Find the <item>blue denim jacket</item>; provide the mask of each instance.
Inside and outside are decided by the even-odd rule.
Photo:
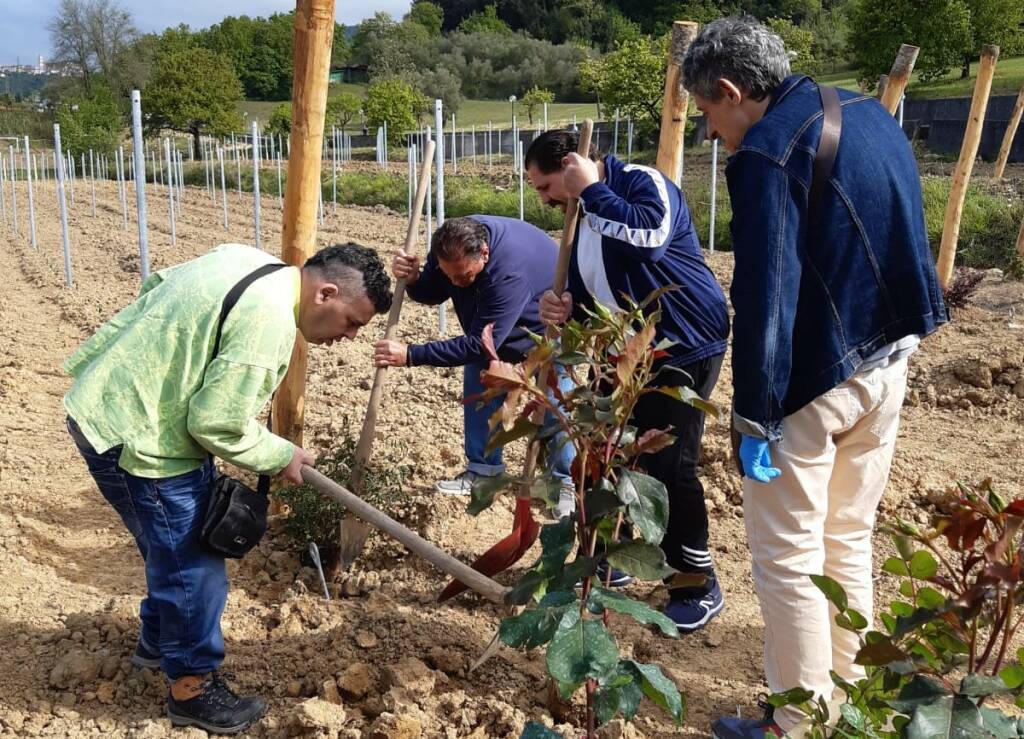
[[[735,271],[730,294],[735,311],[733,352],[734,414],[749,422],[742,431],[781,441],[782,419],[849,378],[867,356],[909,334],[926,335],[948,320],[934,268],[925,227],[921,187],[916,161],[900,126],[875,99],[841,89],[842,132],[836,161],[813,225],[808,231],[808,197],[813,161],[821,131],[822,107],[816,84],[806,76],[790,76],[775,90],[764,117],[748,130],[737,152],[728,161],[726,173],[731,200]]]

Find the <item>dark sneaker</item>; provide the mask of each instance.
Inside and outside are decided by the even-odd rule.
[[[266,708],[264,700],[257,696],[240,697],[234,693],[219,674],[215,671],[209,674],[196,689],[196,695],[186,700],[176,700],[172,693],[168,694],[168,715],[173,727],[194,726],[214,734],[236,734],[250,726],[262,716]]]
[[[774,720],[773,715],[773,708],[760,700],[759,704],[764,710],[764,716],[760,719],[743,719],[735,717],[723,717],[712,723],[712,736],[716,739],[762,739],[785,736],[784,732]]]
[[[702,628],[723,610],[724,600],[716,578],[712,575],[704,586],[691,588],[682,588],[670,590],[670,599],[664,610],[665,614],[673,621],[681,632],[690,633]]]
[[[598,578],[601,587],[614,587],[612,588],[624,587],[634,582],[634,578],[630,575],[611,566],[605,561],[601,561],[597,566],[596,571],[593,577]],[[583,581],[579,580],[576,585],[577,588],[583,588]],[[610,572],[610,581],[608,578]]]
[[[161,654],[150,652],[139,642],[134,653],[130,659],[131,664],[138,668],[147,668],[153,670],[159,670],[161,662]]]

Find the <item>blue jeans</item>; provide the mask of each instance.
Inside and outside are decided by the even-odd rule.
[[[477,408],[478,403],[464,404],[464,449],[467,460],[467,470],[479,475],[489,476],[503,473],[505,469],[500,446],[489,454],[485,452],[490,433],[488,420],[504,401],[504,396],[498,396]],[[554,477],[566,481],[571,481],[571,467],[575,454],[575,449],[562,430],[549,440],[547,447],[550,470]],[[480,373],[488,367],[485,361],[464,366],[463,398],[483,392],[484,388],[480,380]],[[572,380],[563,370],[559,370],[559,387],[565,393],[575,388]],[[544,428],[549,429],[557,423],[552,414],[546,414]]]
[[[147,595],[140,604],[140,643],[149,652],[161,655],[161,668],[171,681],[183,676],[204,674],[218,668],[225,656],[220,620],[226,602],[228,586],[224,559],[208,552],[200,545],[198,534],[205,514],[211,482],[216,474],[211,459],[192,472],[168,478],[149,479],[133,476],[119,466],[120,445],[101,454],[95,451],[72,418],[67,418],[67,428],[102,495],[117,512],[134,539],[145,564]]]

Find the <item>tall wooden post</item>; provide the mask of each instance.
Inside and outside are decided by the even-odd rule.
[[[888,76],[887,83],[881,95],[881,104],[887,109],[890,114],[895,114],[908,83],[916,61],[920,48],[912,45],[902,44],[898,52]]]
[[[888,74],[882,74],[879,78],[876,94],[879,101],[881,101],[882,98],[888,85]]]
[[[1004,173],[1014,138],[1024,112],[1024,84],[1020,90],[1014,107],[1010,117],[996,163],[993,175],[994,180],[997,181],[1001,179]]]
[[[282,221],[282,258],[286,263],[300,267],[314,251],[316,237],[321,171],[321,154],[335,16],[335,0],[297,0],[294,21],[294,68],[291,141],[287,173],[287,184]],[[288,372],[276,393],[272,419],[275,432],[301,446],[303,437],[304,397],[308,350],[305,339],[298,334]]]
[[[658,151],[656,163],[657,169],[678,185],[681,179],[685,127],[687,116],[689,96],[682,84],[682,64],[687,51],[698,32],[698,23],[686,21],[674,21],[669,46]]]
[[[999,46],[985,45],[982,50],[979,70],[966,129],[958,162],[954,174],[946,210],[937,269],[938,278],[943,289],[947,288],[951,282],[962,213],[969,181],[977,152],[999,52]]]
[[[1024,220],[1022,220],[1021,227],[1018,235],[1017,242],[1016,246],[1019,257],[1024,261]]]

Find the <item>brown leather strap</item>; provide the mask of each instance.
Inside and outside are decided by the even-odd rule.
[[[812,181],[809,193],[809,207],[812,218],[818,209],[818,205],[827,182],[831,175],[837,154],[842,125],[840,102],[836,88],[818,85],[823,108],[823,125],[813,165]]]

